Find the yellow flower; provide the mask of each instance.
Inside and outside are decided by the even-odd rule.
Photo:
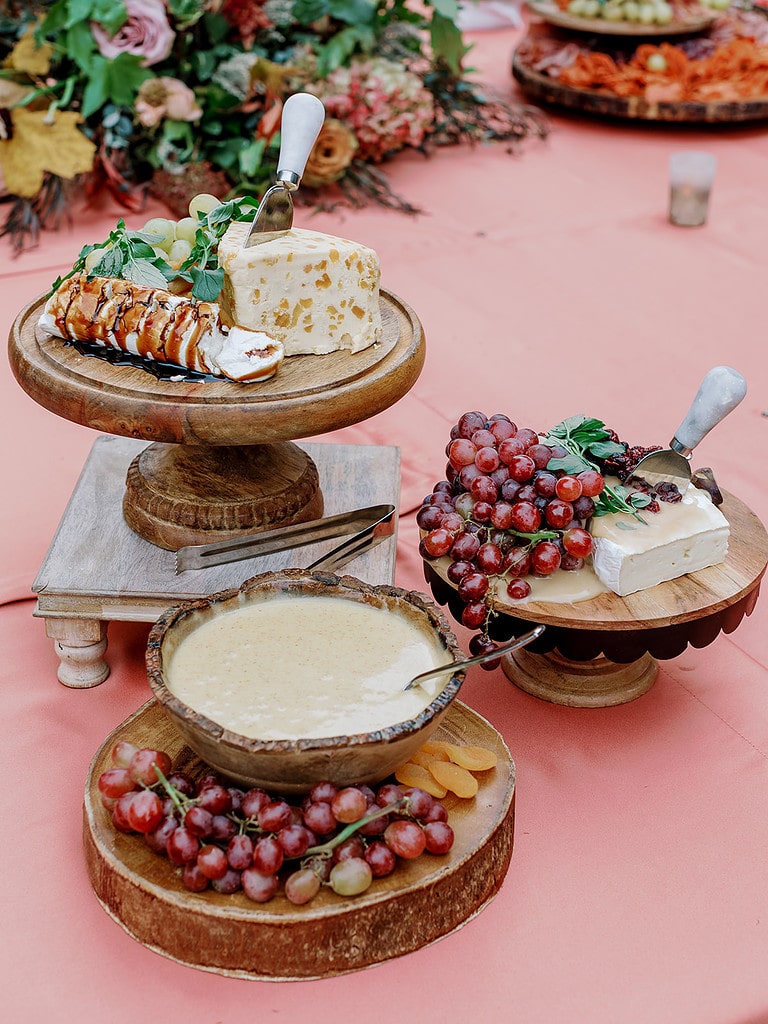
[[[324,122],[312,151],[309,157],[303,177],[303,183],[309,187],[318,188],[328,185],[340,179],[350,164],[358,147],[358,142],[352,130],[339,120],[331,118]]]
[[[81,119],[78,113],[57,111],[52,116],[46,111],[32,111],[22,107],[11,110],[12,133],[8,139],[0,142],[0,166],[7,190],[11,193],[26,198],[34,198],[42,188],[44,171],[69,179],[92,169],[96,146],[76,128]]]

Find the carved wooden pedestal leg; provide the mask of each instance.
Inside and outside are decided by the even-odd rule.
[[[602,656],[582,663],[563,658],[557,651],[546,654],[537,654],[521,649],[502,658],[502,670],[516,686],[534,696],[551,702],[574,707],[604,707],[625,703],[635,699],[648,691],[655,681],[659,667],[654,658],[648,653],[630,664],[617,664]]]
[[[107,647],[107,623],[99,620],[64,618],[46,618],[46,634],[55,641],[55,648],[60,660],[57,676],[61,683],[72,688],[89,688],[101,683],[109,676],[109,668],[104,658]]]
[[[316,464],[304,451],[290,441],[270,444],[234,446],[181,445],[153,443],[134,459],[128,470],[123,507],[124,519],[131,529],[146,540],[169,550],[176,550],[185,545],[213,542],[308,521],[323,516],[323,501]]]

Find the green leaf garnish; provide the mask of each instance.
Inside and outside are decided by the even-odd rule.
[[[612,440],[602,420],[582,415],[573,415],[552,427],[545,439],[546,444],[562,446],[569,453],[565,456],[551,459],[546,466],[549,471],[562,470],[574,475],[590,468],[601,472],[599,464],[595,461],[625,451],[624,446]],[[651,503],[649,496],[641,492],[630,492],[627,488],[620,486],[610,487],[607,483],[605,488],[594,500],[595,506],[594,517],[620,512],[629,513],[641,523],[645,522],[637,510]]]

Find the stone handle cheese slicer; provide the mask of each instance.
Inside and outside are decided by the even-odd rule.
[[[246,247],[256,245],[290,229],[293,222],[293,204],[292,193],[298,189],[309,156],[325,119],[325,110],[321,100],[308,93],[295,93],[288,98],[283,107],[281,123],[281,143],[275,183],[268,188],[259,205],[245,243]]]
[[[747,386],[744,377],[736,370],[726,366],[719,366],[710,370],[704,378],[690,408],[671,441],[669,449],[653,452],[641,458],[633,472],[633,476],[640,476],[647,480],[652,486],[662,482],[676,483],[682,492],[687,488],[691,480],[690,454],[700,441],[738,405],[746,394]]]
[[[530,631],[505,644],[500,645],[494,650],[485,652],[465,660],[445,664],[421,673],[412,678],[402,689],[406,691],[433,677],[449,672],[459,671],[471,666],[497,658],[527,645],[544,632],[546,626],[539,624]]]

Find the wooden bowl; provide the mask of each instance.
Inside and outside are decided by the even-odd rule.
[[[169,718],[194,752],[214,769],[245,784],[283,793],[305,793],[317,782],[329,780],[338,785],[380,782],[404,762],[432,735],[456,696],[464,679],[464,672],[453,673],[445,686],[417,717],[371,732],[320,738],[284,739],[258,739],[240,735],[207,718],[173,694],[166,684],[166,672],[180,643],[198,628],[218,616],[256,602],[292,595],[304,597],[337,597],[381,609],[382,615],[401,615],[425,632],[425,638],[445,651],[445,663],[465,658],[443,614],[423,595],[388,586],[373,586],[356,579],[295,569],[260,574],[243,583],[240,588],[171,608],[159,618],[150,633],[147,651],[147,668],[150,687]]]

